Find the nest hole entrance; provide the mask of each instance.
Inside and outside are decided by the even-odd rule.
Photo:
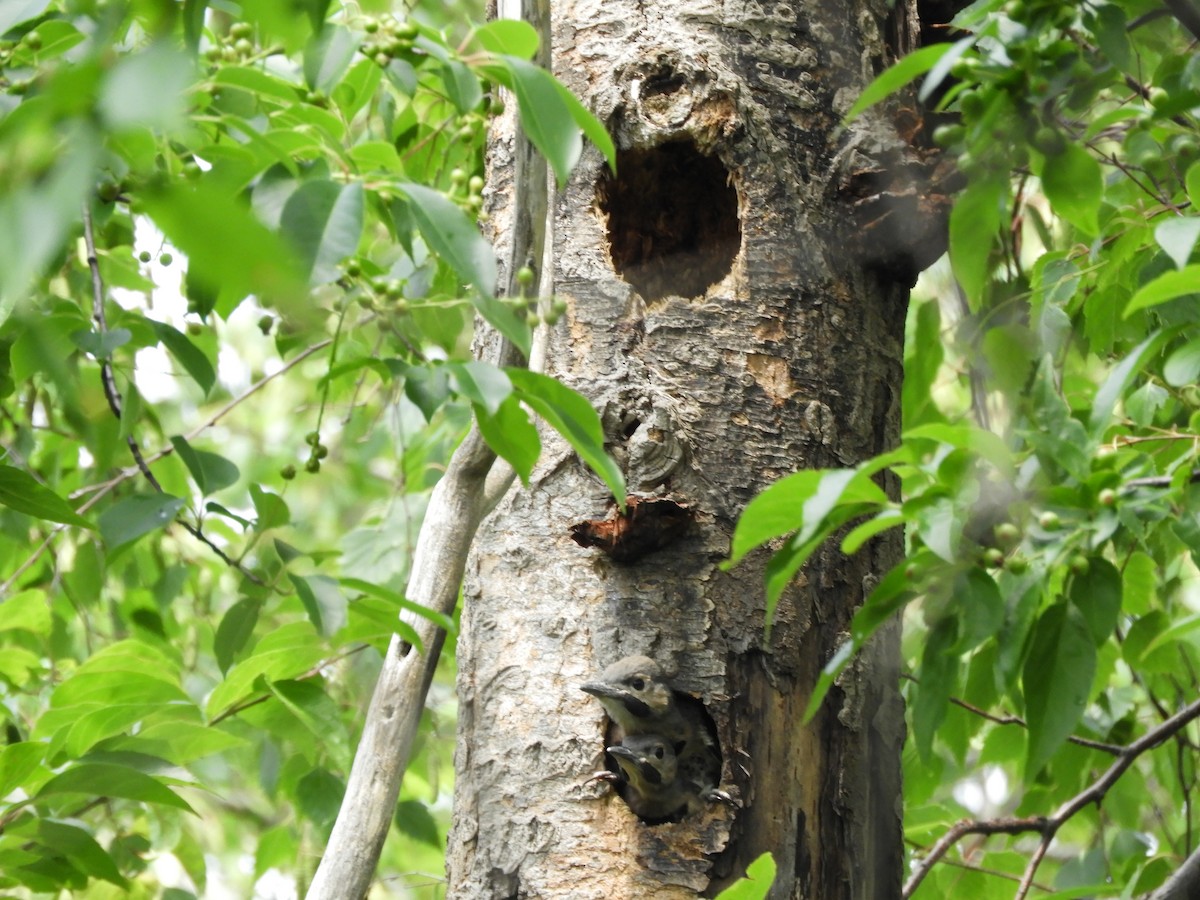
[[[741,226],[738,214],[738,196],[729,171],[717,157],[703,154],[692,140],[678,140],[651,147],[617,151],[617,176],[606,170],[597,187],[598,206],[606,217],[610,255],[616,272],[649,303],[674,295],[697,299],[729,273],[741,246]]]

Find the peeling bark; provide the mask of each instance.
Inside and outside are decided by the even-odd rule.
[[[895,899],[901,881],[900,758],[904,725],[898,690],[899,627],[886,627],[845,674],[811,724],[801,722],[812,687],[872,584],[900,557],[899,535],[880,537],[850,560],[830,546],[819,552],[783,596],[769,642],[764,641],[764,554],[723,572],[736,517],[756,492],[798,468],[848,466],[892,447],[898,436],[904,309],[926,222],[912,222],[913,245],[860,235],[862,196],[847,187],[862,167],[888,168],[913,153],[882,113],[841,128],[841,117],[867,82],[906,47],[895,44],[916,32],[910,4],[872,0],[769,2],[564,0],[553,9],[553,69],[608,125],[623,153],[615,179],[590,150],[554,206],[553,291],[569,300],[568,316],[551,334],[546,370],[590,397],[602,411],[611,450],[645,503],[669,501],[688,515],[669,541],[621,559],[576,543],[572,534],[599,527],[614,510],[602,484],[552,435],[528,488],[511,492],[485,526],[469,566],[458,658],[460,703],[455,822],[448,857],[452,897],[671,898],[714,894],[766,850],[780,866],[772,897]],[[715,721],[724,760],[723,787],[743,801],[739,810],[721,802],[681,822],[647,826],[601,783],[584,783],[603,763],[606,723],[599,706],[577,686],[623,655],[649,654],[673,675],[672,686],[701,700]]]

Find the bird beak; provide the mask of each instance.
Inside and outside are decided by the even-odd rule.
[[[624,697],[625,692],[608,684],[601,682],[590,682],[580,685],[580,690],[595,696],[619,699]]]
[[[662,773],[645,759],[622,745],[615,745],[606,748],[607,752],[615,758],[621,768],[630,771],[636,769],[638,774],[645,782],[655,785],[662,784]]]
[[[580,685],[580,690],[602,699],[607,699],[615,701],[625,708],[631,715],[640,718],[648,718],[652,713],[651,708],[642,700],[622,688],[613,686],[603,682],[591,682]]]

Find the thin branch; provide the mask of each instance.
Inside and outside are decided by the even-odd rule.
[[[1010,714],[996,715],[959,698],[951,696],[949,702],[978,716],[999,725],[1017,725],[1023,728],[1028,728],[1027,723],[1022,717]],[[1067,741],[1076,745],[1106,753],[1115,756],[1119,755],[1125,750],[1123,746],[1103,742],[1074,735],[1069,735]],[[900,677],[918,684],[919,680],[907,672]]]
[[[1043,860],[1053,838],[1053,832],[1048,830],[1043,836],[1028,864],[1017,891],[1014,900],[1025,900],[1037,870]]]
[[[1021,876],[984,866],[977,865],[961,860],[943,858],[940,862],[944,865],[1013,882],[1020,884]],[[1050,894],[1053,889],[1040,883],[1034,882],[1033,887]],[[918,843],[910,839],[905,839],[908,845],[918,850],[923,849]]]
[[[1037,833],[1041,835],[1039,846],[1027,868],[1017,895],[1017,900],[1025,897],[1049,845],[1060,828],[1083,808],[1094,803],[1099,804],[1115,783],[1140,756],[1171,738],[1200,716],[1200,700],[1197,700],[1125,747],[1106,771],[1088,787],[1063,804],[1049,817],[1039,816],[985,820],[963,820],[953,826],[930,849],[927,855],[916,864],[902,891],[902,900],[910,898],[935,864],[962,838],[970,834],[983,835]]]

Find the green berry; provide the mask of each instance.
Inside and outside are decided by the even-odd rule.
[[[198,322],[189,322],[187,325],[187,333],[193,336],[197,336],[203,333],[204,329],[202,324]]]
[[[328,455],[328,449],[325,445],[318,443],[313,450],[313,455],[318,459],[325,459]]]
[[[1107,507],[1112,507],[1116,504],[1117,496],[1116,491],[1111,488],[1105,488],[1100,491],[1098,495],[1098,500],[1101,505]]]
[[[160,254],[159,259],[160,264],[164,266],[170,266],[173,261],[173,255],[167,251]]]
[[[987,549],[984,553],[984,562],[990,568],[998,568],[1003,566],[1005,559],[1003,552],[997,548],[992,547]]]
[[[385,68],[390,64],[391,58],[387,53],[381,51],[374,54],[374,61],[380,66]]]
[[[468,177],[467,173],[461,168],[456,168],[451,171],[449,178],[450,177],[451,184],[458,185],[465,183]]]
[[[258,321],[258,327],[262,334],[266,335],[269,334],[275,320],[271,315],[263,315]]]
[[[479,194],[484,186],[484,179],[478,175],[474,175],[469,179],[468,186],[470,193],[475,194]]]
[[[516,272],[516,277],[517,283],[523,287],[527,287],[533,284],[535,275],[533,269],[528,266],[523,266]]]
[[[244,22],[237,22],[232,24],[229,30],[230,36],[236,39],[240,39],[249,38],[253,32],[253,27],[250,23]]]
[[[152,258],[152,254],[148,251],[141,251],[138,256],[140,262],[145,263],[149,263]]]
[[[1074,575],[1081,576],[1087,574],[1090,568],[1089,560],[1081,554],[1074,554],[1069,561],[1069,569]]]
[[[1021,539],[1021,533],[1019,528],[1014,524],[1010,522],[1003,522],[996,526],[995,531],[995,538],[998,545],[1003,548],[1011,548],[1017,545]]]
[[[294,465],[288,464],[281,468],[280,473],[281,477],[285,480],[291,480],[295,478],[297,473],[296,469]]]
[[[1029,567],[1029,562],[1024,556],[1014,555],[1007,560],[1006,568],[1015,575],[1021,575],[1028,571]]]
[[[305,470],[310,473],[316,473],[320,471],[321,464],[319,459],[312,457],[305,462]]]
[[[1043,530],[1050,531],[1057,531],[1061,526],[1061,521],[1059,516],[1055,513],[1051,511],[1045,511],[1039,516],[1038,523]]]
[[[307,433],[305,437],[305,442],[311,446],[316,446],[320,441],[320,437],[319,432],[314,430]]]
[[[356,260],[350,260],[345,263],[344,271],[347,276],[355,279],[361,275],[361,266]]]
[[[38,51],[42,48],[43,44],[42,38],[40,34],[36,32],[31,32],[26,34],[23,40],[23,44],[30,49],[34,51]]]

